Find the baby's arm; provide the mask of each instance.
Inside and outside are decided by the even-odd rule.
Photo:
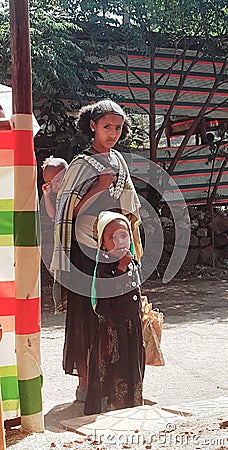
[[[51,188],[50,183],[44,183],[42,187],[44,198],[45,205],[46,211],[49,217],[54,219],[56,215],[56,210],[51,198]]]

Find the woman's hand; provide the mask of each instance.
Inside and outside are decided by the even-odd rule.
[[[111,169],[107,169],[102,172],[102,173],[98,178],[98,180],[93,184],[89,190],[83,197],[74,209],[73,216],[74,218],[79,212],[81,213],[85,211],[92,203],[96,201],[98,197],[101,193],[102,192],[109,188],[112,183],[112,182],[116,180],[116,175]]]

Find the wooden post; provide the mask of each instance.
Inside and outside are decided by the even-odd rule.
[[[32,92],[29,17],[29,0],[10,0],[11,47],[12,63],[12,79],[13,113],[12,122],[14,141],[14,249],[15,271],[15,319],[17,364],[21,417],[21,425],[23,429],[34,432],[43,432],[42,398],[41,394],[42,386],[42,376],[40,359],[40,257],[39,238],[37,230],[37,212],[38,206],[37,183],[37,164],[34,151],[32,116]]]
[[[3,413],[2,401],[1,390],[1,384],[0,387],[0,448],[1,450],[5,450],[6,449],[5,436],[4,428]],[[0,342],[2,339],[2,328],[0,324]]]
[[[30,37],[29,28],[29,13],[28,0],[10,0],[10,11],[11,33],[11,52],[12,64],[11,68],[12,74],[12,84],[13,106],[13,113],[16,114],[20,113],[25,114],[32,114],[32,98],[31,75]]]

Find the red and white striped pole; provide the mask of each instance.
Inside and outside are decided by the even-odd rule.
[[[37,191],[37,168],[34,150],[32,119],[31,59],[30,54],[29,13],[28,0],[10,0],[11,42],[12,74],[13,112],[12,122],[14,138],[14,162],[15,168],[14,195],[14,237],[15,259],[15,286],[16,308],[16,348],[21,417],[21,424],[24,429],[35,432],[43,432],[42,396],[41,398],[42,378],[40,360],[40,328],[41,324],[40,303],[40,253],[37,223],[38,200]]]

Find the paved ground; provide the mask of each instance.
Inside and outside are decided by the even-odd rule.
[[[172,282],[168,286],[155,281],[146,283],[144,289],[150,300],[154,300],[154,306],[159,307],[165,314],[162,342],[162,347],[166,363],[164,367],[146,367],[144,387],[144,398],[163,406],[171,404],[213,398],[219,396],[227,395],[228,389],[227,357],[228,353],[227,326],[227,314],[228,284],[226,280],[191,279]],[[57,404],[69,402],[74,398],[77,378],[65,375],[61,368],[62,348],[64,336],[64,315],[52,315],[52,305],[48,285],[45,290],[46,296],[43,303],[42,352],[44,376],[44,409],[45,413]]]
[[[162,347],[166,363],[164,367],[146,367],[144,386],[144,397],[146,405],[140,413],[145,425],[145,413],[148,407],[152,414],[164,407],[176,407],[185,403],[185,412],[189,402],[207,403],[205,415],[201,410],[197,422],[199,428],[208,430],[209,428],[218,429],[218,423],[217,419],[224,420],[223,416],[215,418],[214,414],[216,410],[208,408],[208,400],[213,401],[227,396],[228,386],[227,361],[228,350],[227,335],[227,312],[228,284],[227,279],[207,278],[203,278],[173,281],[166,286],[157,281],[146,282],[144,286],[144,293],[154,302],[154,306],[158,307],[165,313],[165,319],[162,340]],[[12,433],[8,438],[8,445],[11,449],[26,450],[31,448],[35,450],[54,447],[59,448],[87,449],[91,447],[92,443],[79,443],[82,435],[62,434],[67,425],[73,430],[87,423],[82,415],[82,403],[72,403],[75,393],[77,378],[65,375],[62,370],[61,363],[64,334],[64,315],[53,315],[53,310],[51,298],[51,285],[46,284],[43,289],[42,337],[41,341],[42,361],[44,376],[43,398],[46,430],[44,439],[29,437],[19,443],[15,444]],[[166,447],[158,446],[152,448],[187,448],[228,449],[224,442],[215,441],[213,445],[206,446],[205,440],[197,446],[192,444],[171,447],[171,443]],[[187,430],[183,428],[183,434],[197,428],[194,421],[185,423]],[[94,443],[93,448],[101,449],[112,448],[151,448],[149,447],[114,447],[97,447]],[[167,411],[166,423],[170,423],[170,412]],[[191,417],[186,417],[185,421],[192,421]],[[143,423],[139,421],[141,428]]]

